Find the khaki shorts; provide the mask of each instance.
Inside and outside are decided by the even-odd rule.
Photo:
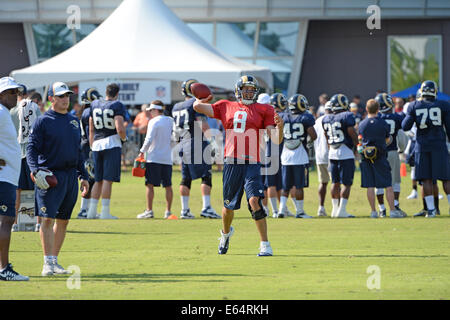
[[[400,168],[400,161],[398,152],[394,150],[388,152],[388,154],[387,159],[391,168],[392,184],[401,183]]]
[[[318,171],[318,179],[319,183],[328,183],[330,180],[330,174],[328,170],[328,164],[319,164],[317,165]]]

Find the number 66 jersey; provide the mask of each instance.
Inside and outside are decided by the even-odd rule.
[[[90,114],[92,118],[94,126],[94,142],[92,148],[93,151],[97,151],[109,149],[116,147],[121,147],[122,145],[120,138],[117,132],[114,120],[115,116],[121,116],[125,118],[124,107],[121,102],[116,100],[114,101],[100,99],[92,102],[91,105],[91,112]]]
[[[241,104],[240,102],[234,102],[226,100],[220,100],[212,105],[214,113],[214,118],[221,120],[226,133],[224,154],[225,158],[229,158],[243,160],[254,163],[260,162],[260,140],[265,129],[269,126],[275,126],[274,119],[274,109],[271,105],[255,103],[248,105]]]

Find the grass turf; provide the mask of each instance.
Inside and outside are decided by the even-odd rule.
[[[216,254],[221,220],[200,218],[201,203],[200,180],[193,181],[190,203],[191,210],[197,217],[193,220],[163,220],[165,201],[163,188],[156,188],[154,207],[155,219],[139,221],[135,216],[143,211],[145,204],[145,190],[142,178],[132,177],[129,171],[122,174],[122,182],[114,184],[110,212],[120,220],[77,220],[79,201],[74,211],[59,261],[64,267],[77,266],[80,271],[80,289],[69,289],[68,284],[77,284],[67,275],[40,277],[43,259],[38,233],[18,232],[12,235],[10,259],[18,272],[31,277],[29,282],[3,283],[0,287],[0,299],[150,299],[154,300],[271,299],[450,299],[449,252],[450,245],[449,232],[450,220],[446,198],[441,201],[441,215],[434,219],[412,218],[413,214],[421,209],[421,200],[404,200],[412,188],[409,176],[402,180],[401,208],[409,214],[406,219],[369,219],[370,212],[364,189],[360,188],[360,172],[356,173],[347,210],[357,218],[339,220],[323,217],[306,220],[293,218],[277,219],[268,218],[269,237],[274,251],[274,257],[257,257],[259,241],[255,225],[244,203],[236,213],[233,225],[236,231],[231,239],[229,252],[225,255]],[[316,171],[310,174],[311,187],[305,190],[305,211],[316,217],[318,200]],[[212,205],[220,212],[222,201],[222,181],[220,173],[214,172],[213,179]],[[174,189],[173,213],[179,216],[180,204],[178,188],[181,173],[174,167],[173,179]],[[379,266],[380,289],[368,289],[367,281],[373,274],[367,272],[369,266]],[[328,191],[326,202],[327,213],[332,212]],[[294,211],[290,199],[288,205]]]

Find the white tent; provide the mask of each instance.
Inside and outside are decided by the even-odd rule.
[[[192,77],[208,85],[228,89],[234,89],[234,85],[239,77],[244,74],[254,75],[262,82],[259,84],[269,89],[273,88],[273,79],[269,69],[244,62],[223,54],[209,44],[194,32],[182,21],[160,0],[124,0],[120,6],[98,27],[88,36],[71,48],[52,58],[41,63],[19,70],[14,70],[10,75],[30,88],[43,87],[55,81],[61,81],[70,83],[83,81],[119,79],[147,80],[152,79],[183,81]]]

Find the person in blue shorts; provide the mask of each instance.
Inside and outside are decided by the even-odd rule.
[[[386,195],[390,208],[390,218],[403,218],[404,216],[401,212],[396,209],[394,202],[394,194],[392,186],[391,168],[387,159],[388,146],[393,142],[390,126],[385,120],[378,116],[380,104],[374,99],[369,99],[366,104],[367,118],[360,122],[359,126],[360,144],[358,147],[358,152],[361,153],[361,188],[367,188],[367,197],[372,210],[371,215],[372,218],[377,218],[378,214],[375,207],[375,188],[380,189],[386,189]]]
[[[69,95],[73,93],[64,82],[56,82],[51,85],[48,93],[51,107],[47,112],[36,120],[32,128],[27,150],[27,160],[35,185],[35,211],[42,219],[40,233],[44,256],[44,262],[42,276],[50,276],[56,274],[64,274],[69,273],[58,262],[57,258],[63,244],[68,224],[74,207],[77,201],[78,191],[78,181],[80,177],[82,194],[87,194],[89,187],[88,179],[80,149],[81,135],[80,122],[76,117],[68,113],[69,101]],[[57,177],[57,185],[51,188],[46,179],[50,174]]]
[[[422,83],[419,90],[420,94],[420,99],[409,104],[405,119],[402,122],[402,127],[404,131],[409,131],[415,123],[417,128],[414,159],[415,173],[415,180],[421,181],[423,188],[424,196],[427,206],[427,212],[426,217],[432,218],[436,216],[436,211],[433,194],[433,180],[441,180],[450,205],[450,158],[446,143],[446,138],[450,140],[450,103],[443,101],[437,100],[438,87],[434,81],[427,80]]]

